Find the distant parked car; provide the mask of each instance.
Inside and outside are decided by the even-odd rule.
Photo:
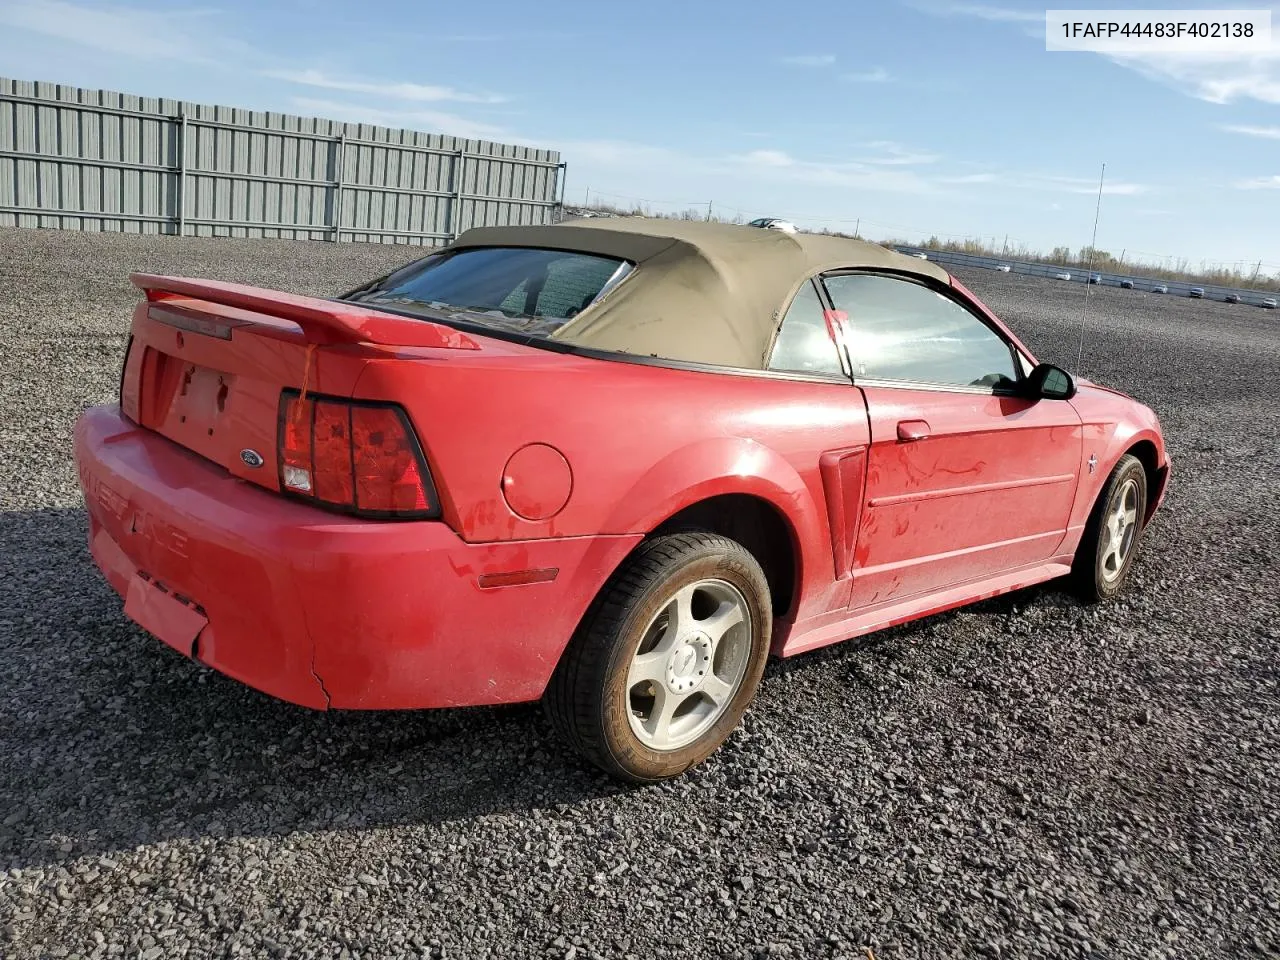
[[[1069,281],[1071,278],[1071,274],[1068,272],[1060,272],[1055,275],[1056,279]]]
[[[1134,289],[1135,285],[1133,280],[1129,279],[1122,279],[1119,284],[1122,289]]]
[[[1203,298],[1205,294],[1204,288],[1200,287],[1192,287],[1187,295],[1191,298]]]
[[[1004,272],[1007,273],[1011,272],[1011,265],[1007,264],[999,264],[996,269],[1000,272]]]
[[[1277,309],[1277,298],[1266,298],[1261,301],[1260,307],[1267,309]]]
[[[1234,304],[1239,303],[1243,300],[1240,295],[1236,293],[1230,293],[1224,298],[1224,302]]]
[[[1153,285],[1151,293],[1159,294],[1168,294],[1168,289],[1167,284],[1159,284]]]
[[[777,218],[759,218],[752,221],[747,225],[754,227],[775,230],[791,234],[797,233],[798,231],[795,225],[789,221]]]
[[[1102,280],[1101,275],[1095,273],[1090,276],[1088,282],[1091,284],[1100,284]]]

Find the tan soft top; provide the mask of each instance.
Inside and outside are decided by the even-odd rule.
[[[886,269],[948,283],[948,274],[931,262],[898,254],[873,243],[830,236],[799,234],[736,225],[633,217],[589,219],[557,225],[474,228],[460,235],[451,248],[499,246],[548,248],[599,254],[635,262],[636,272],[599,302],[561,326],[551,337],[587,348],[752,369],[763,368],[780,316],[804,281],[818,273],[843,268]]]

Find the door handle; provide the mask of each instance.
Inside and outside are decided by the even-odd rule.
[[[899,441],[904,442],[916,441],[928,438],[930,434],[930,425],[926,420],[901,420],[897,425],[897,436]]]

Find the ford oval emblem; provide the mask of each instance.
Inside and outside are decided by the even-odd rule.
[[[251,449],[245,448],[240,453],[240,457],[245,464],[252,468],[258,468],[264,465],[264,458],[257,452]]]

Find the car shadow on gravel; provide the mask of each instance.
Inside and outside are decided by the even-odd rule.
[[[1070,594],[1066,578],[1060,578],[931,615],[826,646],[796,657],[771,662],[771,671],[777,675],[802,674],[806,671],[824,669],[829,662],[848,660],[852,663],[878,657],[897,658],[909,645],[944,632],[960,618],[968,617],[1016,620],[1033,607],[1039,619],[1065,614],[1069,617],[1083,609],[1083,605]]]
[[[0,763],[9,773],[0,784],[0,869],[46,864],[163,841],[368,829],[403,824],[436,824],[574,804],[633,791],[597,773],[559,743],[534,705],[411,712],[315,712],[274,700],[176,654],[126,620],[120,600],[95,569],[87,549],[85,515],[79,508],[0,513],[0,541],[20,546],[0,559],[0,627],[10,639],[0,653]],[[1011,615],[1030,604],[1071,606],[1074,602],[1049,585],[942,614],[770,666],[765,685],[838,663],[856,678],[876,673],[875,660],[896,659],[909,644],[969,613]]]
[[[576,803],[628,790],[587,768],[554,738],[537,705],[412,712],[316,712],[275,701],[170,651],[124,618],[121,602],[94,567],[87,549],[85,515],[79,508],[0,513],[0,542],[19,546],[0,557],[0,629],[8,638],[0,653],[0,764],[7,772],[0,785],[0,871],[164,841],[233,836],[281,836],[297,832],[435,823]]]

